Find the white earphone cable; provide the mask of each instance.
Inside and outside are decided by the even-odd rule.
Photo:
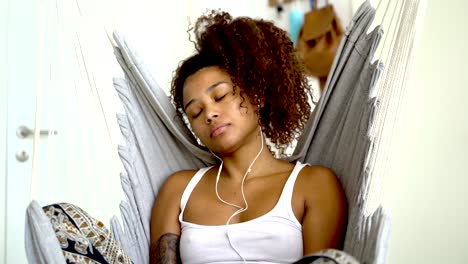
[[[226,234],[229,242],[231,246],[234,250],[242,259],[245,264],[246,259],[240,254],[238,249],[234,246],[229,235],[229,224],[233,217],[245,211],[249,208],[248,203],[246,199],[244,189],[244,185],[246,177],[251,171],[252,166],[257,160],[262,152],[264,147],[264,143],[263,134],[260,128],[261,140],[261,146],[260,150],[250,164],[243,177],[241,185],[241,192],[243,200],[245,204],[245,208],[238,205],[228,202],[221,198],[218,192],[218,185],[224,161],[218,156],[212,152],[213,155],[221,161],[218,171],[216,179],[215,188],[215,192],[219,200],[225,204],[239,209],[233,213],[228,219],[226,223]]]

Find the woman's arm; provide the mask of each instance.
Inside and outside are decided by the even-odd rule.
[[[336,176],[330,169],[319,166],[312,166],[310,167],[305,167],[301,173],[304,173],[301,178],[301,190],[305,197],[304,201],[305,211],[302,219],[303,235],[303,242],[304,256],[326,248],[342,249],[347,226],[347,203],[345,194],[339,180]]]
[[[161,235],[157,241],[151,243],[150,250],[150,263],[181,263],[180,259],[179,248],[179,235],[172,233],[166,233]]]
[[[150,264],[181,263],[179,251],[180,225],[178,218],[180,211],[180,200],[183,192],[188,182],[195,172],[191,171],[180,171],[170,176],[161,187],[158,194],[152,209],[152,214],[150,226],[151,231],[150,242]]]

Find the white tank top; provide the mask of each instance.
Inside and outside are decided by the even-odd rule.
[[[186,204],[193,190],[203,176],[211,167],[203,168],[196,173],[188,184],[181,198],[181,211],[179,218],[181,225],[180,252],[182,263],[221,263],[225,264],[232,263],[242,263],[244,258],[247,263],[291,263],[303,257],[303,241],[301,224],[296,218],[292,209],[292,195],[295,181],[301,169],[306,165],[297,162],[291,174],[285,184],[280,197],[274,208],[264,215],[246,222],[224,225],[207,226],[190,223],[183,220],[183,215]],[[227,232],[230,234],[228,239]]]

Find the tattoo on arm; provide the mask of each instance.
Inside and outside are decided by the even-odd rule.
[[[167,233],[162,235],[155,243],[151,244],[150,249],[150,264],[168,264],[181,263],[179,251],[179,236],[175,234],[171,233]]]

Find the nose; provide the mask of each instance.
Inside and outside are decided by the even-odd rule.
[[[207,109],[206,110],[206,123],[208,123],[208,124],[212,122],[219,117],[219,113],[217,109],[215,107],[211,107]]]

